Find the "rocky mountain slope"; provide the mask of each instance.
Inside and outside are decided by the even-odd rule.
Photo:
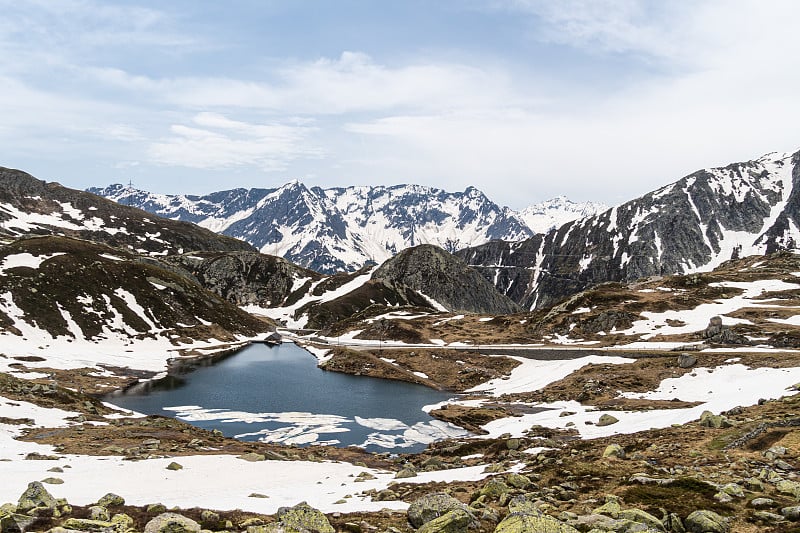
[[[213,193],[205,196],[158,195],[119,185],[89,189],[94,193],[165,217],[192,222],[209,229],[247,241],[264,253],[285,257],[293,262],[323,273],[356,270],[368,262],[382,262],[403,249],[421,244],[433,244],[451,251],[496,239],[517,240],[529,237],[534,233],[517,213],[507,208],[498,206],[477,189],[470,187],[463,192],[451,193],[439,189],[415,185],[333,188],[308,188],[300,182],[294,181],[276,189],[237,189]]]
[[[30,355],[44,362],[67,361],[68,367],[90,366],[96,357],[103,359],[115,358],[123,366],[125,361],[141,357],[137,368],[163,369],[167,358],[183,354],[199,355],[241,344],[242,340],[268,332],[272,327],[201,287],[189,274],[171,265],[117,248],[66,237],[48,236],[22,239],[0,246],[0,352]]]
[[[421,245],[403,251],[387,261],[372,273],[373,279],[386,281],[392,284],[410,287],[431,298],[444,310],[459,312],[502,314],[512,313],[520,310],[517,305],[499,292],[473,269],[468,267],[463,261],[441,249],[431,245]]]
[[[459,251],[458,255],[478,270],[502,292],[526,308],[545,307],[587,287],[609,281],[630,281],[645,277],[710,270],[728,259],[783,249],[793,249],[800,240],[800,171],[798,154],[769,154],[756,160],[696,172],[670,185],[594,216],[568,223],[543,235],[537,235],[519,242],[493,242]]]
[[[28,235],[64,235],[102,243],[147,255],[161,255],[201,250],[252,250],[251,246],[242,241],[219,235],[191,224],[157,217],[135,208],[121,205],[93,194],[64,187],[57,183],[41,181],[22,171],[0,167],[0,237],[7,239]]]

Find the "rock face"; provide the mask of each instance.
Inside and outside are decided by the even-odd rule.
[[[148,255],[159,255],[180,253],[198,250],[253,250],[252,246],[243,241],[220,235],[192,224],[161,218],[133,207],[119,204],[93,194],[64,187],[57,183],[47,183],[21,171],[0,167],[0,236],[11,237],[58,234],[98,242]]]
[[[192,272],[200,284],[230,302],[240,306],[253,305],[264,307],[277,307],[285,304],[294,292],[303,293],[302,288],[314,281],[318,281],[322,278],[320,274],[293,264],[281,258],[253,252],[207,252],[173,257],[172,260]]]
[[[300,182],[293,181],[277,189],[237,189],[217,192],[203,197],[178,195],[172,196],[156,195],[118,185],[90,191],[128,205],[132,205],[161,216],[194,223],[248,241],[263,253],[283,256],[293,262],[322,273],[357,270],[369,261],[382,262],[403,249],[425,243],[435,244],[451,251],[497,239],[517,240],[534,235],[518,214],[489,200],[483,193],[471,187],[462,192],[451,193],[438,189],[415,185],[333,188],[308,188]]]
[[[405,250],[382,265],[373,273],[373,279],[383,281],[393,285],[409,287],[433,299],[449,311],[502,314],[519,311],[519,307],[506,297],[498,292],[495,288],[461,260],[442,249],[431,245],[422,245]]]
[[[456,254],[477,269],[502,292],[527,309],[545,307],[590,286],[609,281],[630,281],[646,277],[711,269],[732,258],[796,248],[800,235],[796,234],[800,215],[800,171],[799,154],[770,154],[757,160],[696,172],[670,185],[597,215],[568,223],[547,233],[518,242],[495,241],[460,251]]]

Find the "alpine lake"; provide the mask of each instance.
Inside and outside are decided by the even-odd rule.
[[[403,453],[422,451],[429,442],[468,435],[463,429],[430,417],[422,408],[452,398],[453,394],[410,383],[324,371],[317,367],[317,358],[291,342],[275,346],[253,344],[234,354],[209,365],[187,368],[178,374],[147,382],[108,395],[103,399],[122,408],[142,413],[175,417],[204,429],[219,430],[226,436],[248,441],[259,441],[298,445],[324,444],[338,446],[359,446],[369,451]]]

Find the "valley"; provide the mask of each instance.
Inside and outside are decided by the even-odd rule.
[[[400,247],[378,264],[342,263],[334,274],[256,251],[261,247],[9,170],[0,173],[0,468],[3,478],[0,513],[1,531],[141,531],[169,510],[210,531],[375,531],[384,532],[660,531],[793,531],[800,516],[798,409],[800,382],[800,257],[793,246],[798,155],[773,156],[695,174],[632,202],[534,234],[451,251],[426,243]],[[394,193],[408,200],[409,188],[315,190],[325,198],[370,196],[385,203]],[[281,205],[276,190],[258,198]],[[464,200],[437,191],[438,202]],[[687,222],[684,211],[695,204],[697,217]]]

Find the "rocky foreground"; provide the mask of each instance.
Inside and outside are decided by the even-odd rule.
[[[87,399],[84,407],[77,392],[66,397],[72,410],[85,411],[86,423],[62,431],[30,429],[24,439],[55,445],[56,456],[27,456],[28,460],[51,462],[47,477],[32,480],[18,501],[0,506],[0,531],[182,532],[186,531],[309,532],[405,532],[440,533],[495,532],[501,533],[536,532],[787,532],[800,530],[800,398],[791,391],[784,396],[748,407],[738,407],[719,414],[704,413],[699,420],[678,426],[587,440],[576,439],[574,431],[533,426],[520,438],[463,439],[434,443],[422,454],[391,457],[370,454],[330,455],[327,448],[285,448],[283,453],[258,448],[259,443],[241,443],[171,419],[160,440],[135,441],[140,431],[160,431],[160,418],[120,419],[105,427],[92,424],[92,412],[103,408]],[[179,476],[191,454],[201,453],[211,443],[216,452],[240,454],[240,459],[271,468],[279,461],[298,466],[337,458],[364,467],[355,480],[364,488],[378,469],[393,472],[395,480],[381,489],[367,488],[352,496],[386,504],[382,512],[346,512],[348,499],[339,500],[343,511],[323,513],[301,502],[312,494],[295,493],[296,504],[269,515],[222,508],[165,508],[154,492],[152,504],[125,504],[126,493],[105,495],[92,505],[79,505],[53,497],[68,476],[60,453],[122,455],[134,462],[166,461],[162,471]],[[552,394],[576,380],[614,387],[620,385],[603,365],[595,365],[543,392]],[[427,472],[455,472],[466,467],[479,467],[484,474],[469,480],[417,483]],[[47,397],[58,406],[57,395],[27,389],[18,391],[15,402]],[[209,490],[229,473],[221,471],[208,475]],[[277,494],[253,494],[251,498],[275,498]],[[26,424],[24,420],[3,420],[2,424]],[[608,418],[600,423],[613,425],[616,421]]]

